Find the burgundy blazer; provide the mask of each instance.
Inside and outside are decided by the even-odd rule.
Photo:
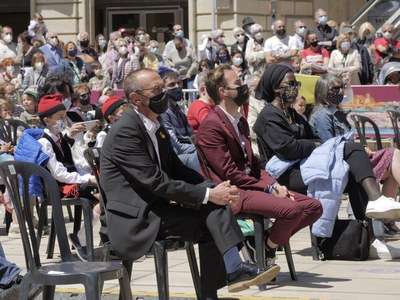
[[[267,185],[271,185],[275,181],[265,170],[261,169],[259,160],[253,154],[249,137],[249,127],[247,122],[242,116],[238,124],[239,130],[242,134],[245,145],[247,156],[247,160],[241,146],[239,138],[231,122],[219,106],[215,107],[202,122],[196,135],[195,141],[198,148],[202,153],[206,161],[206,167],[211,179],[215,182],[219,183],[228,179],[232,185],[236,185],[239,189],[248,190],[259,190],[263,191]],[[246,166],[251,169],[249,175],[245,172]],[[202,164],[202,175],[206,173]]]

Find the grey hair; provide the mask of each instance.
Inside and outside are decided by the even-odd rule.
[[[329,105],[331,104],[326,101],[328,95],[329,89],[335,85],[336,84],[343,84],[343,83],[342,79],[338,76],[333,74],[325,74],[327,75],[320,76],[320,77],[317,81],[315,87],[315,106],[322,105]]]
[[[300,19],[298,21],[297,19],[294,23],[294,27],[297,28],[300,23],[306,24]]]
[[[239,27],[234,27],[236,28],[232,28],[234,29],[232,30],[234,35],[236,36],[236,35],[240,33],[244,33],[244,32],[243,28]]]
[[[82,33],[78,33],[77,36],[77,40],[80,41],[82,35],[84,35],[84,34],[88,36],[89,39],[89,34],[86,32],[80,32]]]
[[[327,13],[325,12],[327,11],[322,8],[318,8],[315,12],[314,17],[317,18],[317,15],[321,12]]]
[[[119,39],[121,37],[121,33],[117,31],[114,31],[109,34],[109,39],[112,40],[113,40],[117,35]]]
[[[123,88],[127,99],[131,99],[129,97],[129,95],[133,92],[141,91],[142,88],[139,80],[138,79],[139,75],[143,73],[144,72],[153,72],[158,73],[152,69],[146,68],[142,68],[144,69],[139,69],[132,72],[128,74],[123,83]]]
[[[119,45],[119,41],[120,42],[122,41],[126,43],[126,46],[129,44],[127,39],[125,38],[118,38],[117,42],[116,40],[116,45],[120,46]]]
[[[253,36],[256,32],[261,31],[263,30],[263,28],[260,24],[256,23],[252,25],[251,24],[250,30],[250,32]]]

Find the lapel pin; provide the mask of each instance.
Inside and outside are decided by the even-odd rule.
[[[163,140],[165,137],[165,136],[160,130],[160,136]]]

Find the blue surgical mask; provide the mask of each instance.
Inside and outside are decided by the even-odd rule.
[[[350,42],[343,42],[341,45],[341,49],[344,50],[349,50],[350,48]]]
[[[218,56],[218,59],[223,63],[225,63],[227,61],[228,57],[227,55],[222,55]]]
[[[328,20],[327,16],[323,16],[319,18],[319,24],[324,25],[326,25]]]
[[[300,28],[298,28],[297,33],[298,35],[303,36],[304,36],[305,32],[306,32],[306,28],[304,27]]]
[[[107,44],[107,40],[103,39],[102,39],[98,41],[98,45],[99,43],[100,48],[104,48]]]
[[[242,64],[243,60],[241,57],[237,57],[233,58],[233,64],[236,66],[240,66]]]
[[[184,31],[182,30],[178,30],[180,31],[176,31],[175,36],[181,38],[185,37],[184,36]]]

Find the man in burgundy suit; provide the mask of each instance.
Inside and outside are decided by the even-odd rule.
[[[222,66],[215,69],[208,74],[206,81],[207,92],[216,104],[215,108],[211,111],[202,123],[196,136],[196,143],[205,158],[207,171],[202,165],[202,172],[209,174],[211,180],[218,182],[229,180],[232,185],[239,187],[240,199],[238,203],[233,209],[234,213],[242,212],[259,214],[269,218],[276,218],[266,243],[266,251],[267,263],[274,261],[276,246],[287,244],[291,236],[299,230],[314,223],[322,215],[322,207],[320,201],[295,192],[288,191],[286,187],[280,185],[265,171],[260,169],[259,161],[253,154],[249,137],[249,128],[247,122],[238,111],[241,105],[247,101],[249,95],[247,85],[243,85],[240,79],[229,66]]]

